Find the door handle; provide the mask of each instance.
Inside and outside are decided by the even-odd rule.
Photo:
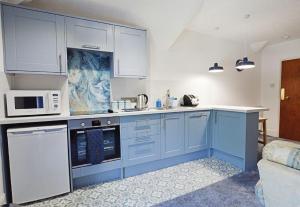
[[[290,97],[285,95],[287,94],[286,93],[285,88],[282,88],[281,90],[281,94],[280,95],[281,101],[287,100],[291,98]]]

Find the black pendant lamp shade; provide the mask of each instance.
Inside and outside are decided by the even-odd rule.
[[[239,59],[236,61],[236,65],[235,68],[238,69],[236,70],[240,72],[244,70],[253,68],[255,67],[255,63],[253,61],[249,61],[247,57],[242,58],[244,59]]]
[[[214,66],[209,68],[209,72],[223,72],[224,68],[223,70],[223,67],[218,65],[218,63],[214,63]]]

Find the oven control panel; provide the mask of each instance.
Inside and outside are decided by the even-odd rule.
[[[105,126],[118,125],[120,124],[119,117],[105,117],[101,118],[83,119],[73,120],[69,120],[69,128],[72,129],[85,128],[94,127]]]

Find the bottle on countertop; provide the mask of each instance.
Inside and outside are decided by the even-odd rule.
[[[161,99],[157,99],[156,102],[156,108],[161,108],[162,106],[162,104]]]

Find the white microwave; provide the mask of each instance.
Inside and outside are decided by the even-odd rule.
[[[61,114],[61,95],[60,91],[55,90],[11,90],[6,93],[6,105],[7,117],[22,116],[46,115],[55,114]]]

